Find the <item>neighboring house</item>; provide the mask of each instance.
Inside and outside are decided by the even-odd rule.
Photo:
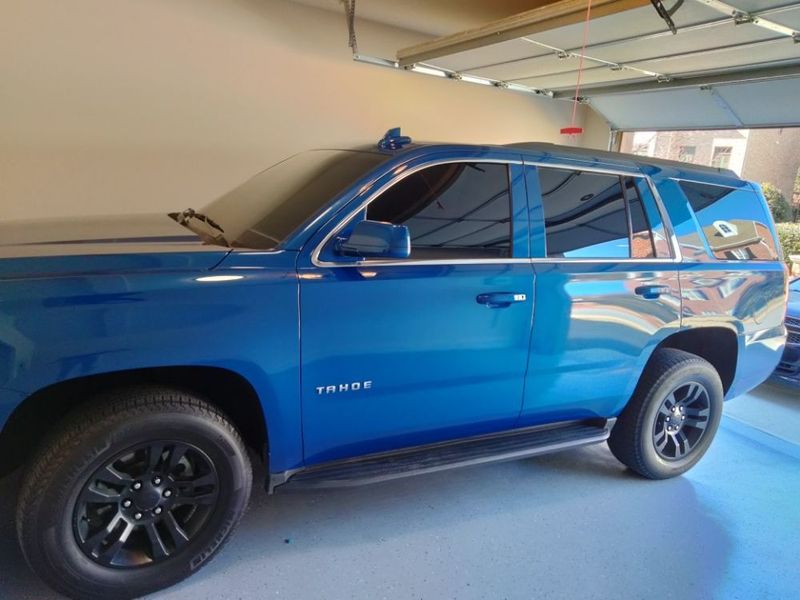
[[[631,153],[730,169],[745,178],[763,183],[770,182],[783,192],[787,198],[791,198],[795,179],[800,162],[800,128],[772,129],[641,132],[625,133],[622,140],[621,151]]]
[[[782,129],[769,129],[751,130],[747,145],[747,153],[741,177],[761,182],[770,182],[783,192],[786,198],[791,202],[794,184],[800,162],[800,128],[786,128]]]

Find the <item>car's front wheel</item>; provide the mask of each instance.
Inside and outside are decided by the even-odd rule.
[[[614,426],[608,444],[615,457],[635,472],[652,479],[662,479],[682,474],[696,464],[708,449],[719,425],[722,413],[724,392],[720,378],[713,366],[701,357],[676,349],[659,349],[654,354],[633,396]]]
[[[73,598],[127,598],[136,597],[174,584],[203,566],[223,545],[246,508],[253,476],[241,437],[226,417],[206,402],[182,391],[142,386],[105,395],[68,419],[35,456],[20,491],[17,512],[17,529],[22,550],[30,566],[52,587]]]

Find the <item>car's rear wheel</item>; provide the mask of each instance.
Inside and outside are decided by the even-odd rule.
[[[632,398],[618,419],[607,443],[616,458],[639,474],[652,479],[661,479],[680,475],[696,464],[709,448],[720,422],[723,403],[723,388],[718,374],[712,365],[700,357],[677,349],[660,349],[655,352]]]
[[[121,391],[101,397],[68,419],[34,458],[20,492],[17,513],[18,534],[23,553],[33,569],[52,587],[73,598],[127,598],[140,596],[178,582],[205,564],[222,546],[246,508],[253,478],[244,445],[234,426],[212,406],[186,392],[148,387]]]

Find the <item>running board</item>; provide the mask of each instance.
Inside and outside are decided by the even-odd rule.
[[[427,445],[386,453],[374,454],[356,458],[330,462],[315,466],[271,475],[268,489],[271,494],[279,486],[311,488],[330,488],[360,485],[455,468],[497,462],[515,460],[605,441],[609,436],[616,419],[587,421],[575,421],[553,425],[539,426],[448,442]]]

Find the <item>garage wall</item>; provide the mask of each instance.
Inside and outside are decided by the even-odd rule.
[[[29,217],[162,211],[200,206],[284,156],[311,147],[330,147],[375,141],[390,126],[399,125],[415,138],[467,142],[503,143],[524,140],[563,141],[557,130],[568,123],[571,104],[356,63],[350,59],[344,15],[280,0],[2,0],[0,6],[0,218],[5,220]],[[391,57],[396,49],[424,39],[422,35],[369,22],[358,23],[361,52]],[[601,118],[588,119],[585,142],[604,148],[608,132]]]

